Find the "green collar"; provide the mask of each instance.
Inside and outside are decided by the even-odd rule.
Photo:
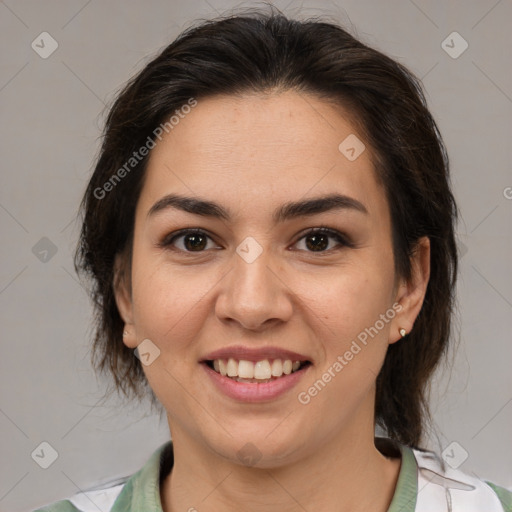
[[[407,512],[414,511],[416,507],[417,496],[418,492],[418,468],[415,456],[411,448],[405,445],[398,443],[394,443],[399,448],[401,455],[401,466],[395,490],[388,512]]]
[[[172,441],[168,441],[154,452],[144,466],[127,481],[110,512],[127,512],[131,511],[158,512],[163,512],[160,497],[160,484],[173,467],[173,454]],[[401,454],[401,465],[396,487],[388,512],[409,512],[415,510],[417,497],[417,464],[412,449],[404,445],[382,438],[378,438],[380,450],[381,446],[386,450],[390,449],[396,451],[397,447]]]
[[[116,500],[110,512],[128,512],[132,511],[157,512],[163,512],[161,503],[160,492],[160,486],[167,473],[172,469],[173,461],[173,456],[172,441],[168,441],[154,452],[144,466],[127,481],[120,494]]]

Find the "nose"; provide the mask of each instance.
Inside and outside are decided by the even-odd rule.
[[[221,289],[218,294],[215,309],[217,317],[225,322],[236,322],[245,329],[257,331],[264,330],[272,325],[288,321],[293,313],[293,293],[283,274],[279,269],[276,259],[272,258],[268,249],[264,249],[262,253],[252,262],[247,261],[236,252],[233,256],[233,265],[232,269],[221,282]]]

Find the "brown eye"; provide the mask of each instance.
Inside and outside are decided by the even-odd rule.
[[[208,241],[212,239],[204,232],[199,230],[184,230],[177,233],[173,233],[170,237],[166,237],[160,245],[162,247],[168,247],[173,246],[178,250],[185,252],[201,252],[207,249]]]
[[[329,244],[329,237],[324,234],[313,233],[306,236],[306,245],[310,250],[315,251],[319,250],[322,251],[326,249]]]
[[[207,244],[207,241],[205,235],[193,233],[191,234],[184,235],[184,244],[187,249],[192,251],[201,250],[205,248]]]
[[[351,245],[343,235],[338,231],[327,228],[317,228],[312,230],[311,230],[300,238],[299,241],[305,240],[305,245],[307,252],[326,252],[332,249],[336,249],[336,245],[333,247],[329,247],[330,240],[336,240],[338,247],[351,246]]]

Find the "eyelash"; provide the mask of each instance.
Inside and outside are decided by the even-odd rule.
[[[329,254],[334,250],[339,250],[343,247],[353,248],[354,246],[345,235],[336,230],[322,226],[323,227],[313,228],[302,234],[297,240],[294,245],[308,236],[317,234],[326,235],[334,239],[338,242],[339,246],[330,249],[318,251],[305,251],[314,254]],[[172,233],[164,238],[158,245],[159,248],[170,248],[177,239],[182,238],[188,235],[200,235],[205,236],[211,240],[213,239],[204,231],[196,228],[197,229],[185,229]],[[173,248],[171,250],[179,251],[183,253],[192,255],[204,252],[207,250],[206,249],[201,251],[191,251]]]

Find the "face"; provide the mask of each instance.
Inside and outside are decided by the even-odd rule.
[[[142,191],[136,209],[130,291],[120,286],[115,295],[129,334],[124,341],[132,349],[140,345],[148,364],[143,366],[150,385],[167,411],[172,438],[197,445],[226,459],[239,463],[246,450],[263,468],[291,462],[311,454],[335,439],[365,436],[373,426],[375,381],[390,343],[399,340],[399,328],[411,329],[425,288],[402,282],[394,271],[390,215],[384,189],[376,179],[368,146],[358,155],[365,140],[342,111],[314,97],[290,92],[269,95],[223,96],[201,100],[152,150]],[[239,382],[214,370],[212,360],[225,360],[229,372],[255,372],[259,382]],[[300,362],[299,369],[288,375],[287,360]],[[283,375],[261,383],[279,369],[281,359]],[[208,204],[179,201],[178,195]],[[223,362],[214,365],[223,372]]]

